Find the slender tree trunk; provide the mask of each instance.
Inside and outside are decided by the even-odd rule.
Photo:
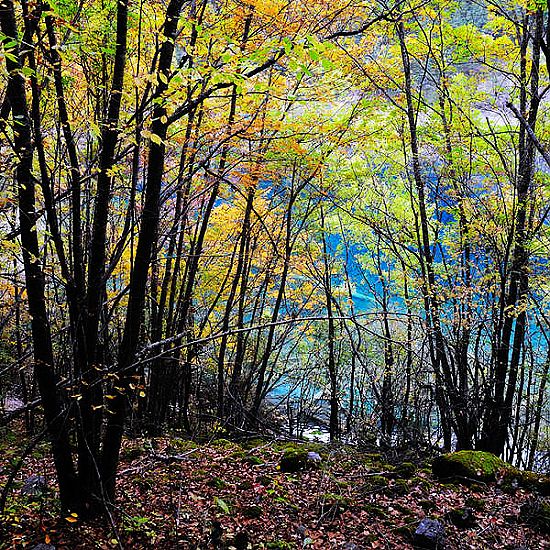
[[[139,366],[133,364],[138,346],[142,323],[146,297],[146,287],[152,254],[156,242],[160,216],[160,198],[166,148],[165,143],[167,134],[166,109],[162,103],[156,103],[153,113],[151,132],[159,138],[149,142],[148,169],[144,204],[135,258],[131,273],[129,295],[123,336],[119,351],[118,366],[122,376],[110,406],[111,412],[108,418],[102,448],[101,472],[105,490],[105,495],[109,502],[114,502],[116,477],[124,425],[128,414],[131,397],[131,386]],[[154,97],[160,98],[167,89],[174,50],[175,39],[180,13],[185,0],[171,0],[167,8],[164,26],[164,41],[161,47],[158,65],[159,83]]]
[[[79,489],[75,481],[75,473],[66,421],[67,412],[63,409],[57,389],[57,379],[54,366],[51,335],[46,306],[44,276],[40,265],[41,257],[36,226],[35,188],[32,173],[33,150],[30,119],[26,98],[25,80],[22,74],[18,47],[10,48],[11,55],[6,57],[6,67],[8,74],[8,84],[7,93],[11,108],[14,132],[14,146],[18,161],[15,177],[16,181],[19,215],[19,223],[28,305],[31,318],[31,329],[34,359],[34,370],[39,389],[48,431],[51,442],[55,467],[59,484],[61,504],[65,510],[80,510],[80,498]],[[0,7],[0,28],[6,38],[6,42],[12,41],[18,44],[18,34],[14,4],[12,0],[2,0]]]

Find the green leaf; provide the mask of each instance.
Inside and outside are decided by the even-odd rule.
[[[229,514],[230,513],[230,509],[227,503],[223,500],[217,497],[214,497],[214,502],[225,514]]]

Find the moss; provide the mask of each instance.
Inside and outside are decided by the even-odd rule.
[[[269,486],[272,483],[273,479],[274,478],[264,475],[262,475],[257,478],[258,483],[265,487]]]
[[[446,454],[438,457],[432,462],[432,470],[434,475],[438,478],[443,480],[450,479],[455,479],[474,480],[486,482],[495,481],[499,475],[509,470],[512,467],[498,457],[491,453],[480,451],[458,451],[458,452]]]
[[[210,487],[218,489],[222,489],[226,487],[227,483],[222,479],[218,477],[211,478],[213,479],[208,480],[206,484]]]
[[[237,450],[240,446],[236,443],[223,438],[220,438],[215,440],[210,444],[214,447],[215,447],[226,450],[234,449]]]
[[[241,449],[240,450],[234,451],[228,455],[228,458],[231,459],[243,459],[247,456],[245,451]]]
[[[310,451],[306,448],[299,449],[292,448],[285,450],[284,454],[280,461],[279,466],[281,471],[287,473],[293,473],[307,469],[315,469],[320,466],[319,462],[311,459],[308,455]]]
[[[414,525],[409,524],[405,524],[397,527],[394,529],[395,533],[399,535],[409,542],[413,540],[415,529]]]
[[[390,494],[394,496],[402,496],[408,494],[409,490],[409,485],[406,480],[401,479],[397,479],[393,484],[389,485],[387,489]]]
[[[170,440],[169,448],[174,450],[178,452],[184,452],[193,450],[198,448],[198,444],[191,440],[179,438],[174,438]]]
[[[550,476],[538,474],[534,472],[526,471],[520,471],[516,470],[515,473],[518,476],[518,480],[521,486],[525,488],[539,493],[544,496],[550,496]]]
[[[472,496],[468,496],[465,500],[465,506],[477,511],[481,511],[485,510],[486,502],[483,498],[479,497]]]
[[[447,519],[455,526],[461,528],[467,528],[472,527],[476,525],[476,519],[472,509],[467,507],[462,508],[457,508],[449,510],[446,515]]]
[[[488,482],[501,480],[503,489],[513,491],[518,485],[532,491],[536,491],[544,495],[550,495],[550,476],[543,475],[532,472],[519,470],[491,453],[479,451],[460,451],[455,453],[451,453],[437,457],[432,464],[432,470],[435,476],[443,480],[454,480]]]
[[[417,470],[416,465],[410,462],[403,462],[395,468],[395,475],[401,478],[405,479],[409,479],[413,477]]]
[[[372,517],[376,517],[384,519],[388,517],[386,510],[380,506],[375,504],[367,503],[362,506],[364,511],[368,513]]]
[[[425,490],[428,490],[432,488],[434,484],[429,480],[423,477],[420,477],[416,476],[411,478],[409,482],[411,486],[417,486]]]
[[[384,489],[388,486],[388,480],[383,476],[379,475],[376,475],[365,478],[365,482],[363,485],[362,489],[369,492],[374,491],[378,491]]]
[[[399,502],[393,502],[392,507],[400,512],[405,515],[411,515],[415,516],[411,518],[412,520],[416,519],[414,511],[409,507]]]
[[[256,465],[260,465],[264,464],[264,462],[261,458],[254,455],[248,454],[243,458],[243,462],[250,465],[254,466]]]
[[[249,450],[264,446],[268,444],[269,443],[265,440],[260,438],[254,438],[246,440],[240,442],[241,447],[246,450]]]

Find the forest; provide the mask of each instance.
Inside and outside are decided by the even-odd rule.
[[[410,548],[549,548],[542,534],[550,529],[550,305],[550,0],[0,0],[0,455],[0,548],[46,547],[73,548]],[[448,542],[419,533],[415,519],[446,525]],[[453,520],[456,506],[481,514],[476,528]],[[237,487],[221,474],[245,477],[247,506],[236,501]],[[468,457],[470,471],[447,472],[455,457]],[[385,527],[365,533],[360,526],[376,517]],[[133,511],[132,492],[154,510]],[[441,516],[426,504],[441,499]],[[287,525],[310,521],[307,532]],[[283,529],[271,542],[265,531]],[[476,509],[475,499],[494,503]],[[293,497],[301,509],[287,510]]]

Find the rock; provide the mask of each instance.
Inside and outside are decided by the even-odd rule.
[[[409,479],[413,477],[417,471],[416,465],[410,462],[403,462],[395,468],[394,472],[395,476],[404,479]]]
[[[318,453],[301,449],[296,449],[292,448],[285,451],[279,465],[282,472],[289,473],[294,473],[302,470],[311,469],[315,469],[319,467],[322,461],[321,457]]]
[[[448,519],[457,527],[462,528],[467,528],[472,527],[476,525],[476,520],[472,508],[465,508],[459,508],[449,511],[447,515]]]
[[[322,458],[321,457],[318,453],[313,451],[309,451],[307,454],[307,459],[309,462],[316,463],[320,463],[322,462]]]
[[[351,542],[346,542],[341,546],[341,550],[360,550],[359,546]]]
[[[483,482],[500,482],[505,489],[513,490],[519,486],[539,493],[545,496],[550,495],[550,476],[528,471],[519,470],[491,453],[479,451],[461,451],[453,453],[449,453],[435,458],[432,464],[432,473],[441,480],[463,481],[472,482],[478,481]]]
[[[420,523],[414,534],[413,541],[415,548],[421,548],[429,550],[438,550],[444,548],[445,538],[445,530],[442,524],[436,520],[425,518]]]
[[[56,550],[55,546],[43,543],[40,543],[36,545],[30,550]]]
[[[46,480],[44,476],[38,475],[32,475],[25,481],[23,486],[20,491],[22,495],[26,495],[30,497],[38,497],[42,495],[46,492],[48,488]]]
[[[491,453],[479,451],[460,451],[458,452],[445,454],[435,458],[432,464],[432,471],[435,476],[440,479],[457,479],[457,478],[487,482],[496,481],[497,477],[507,471],[511,466],[498,457]]]

